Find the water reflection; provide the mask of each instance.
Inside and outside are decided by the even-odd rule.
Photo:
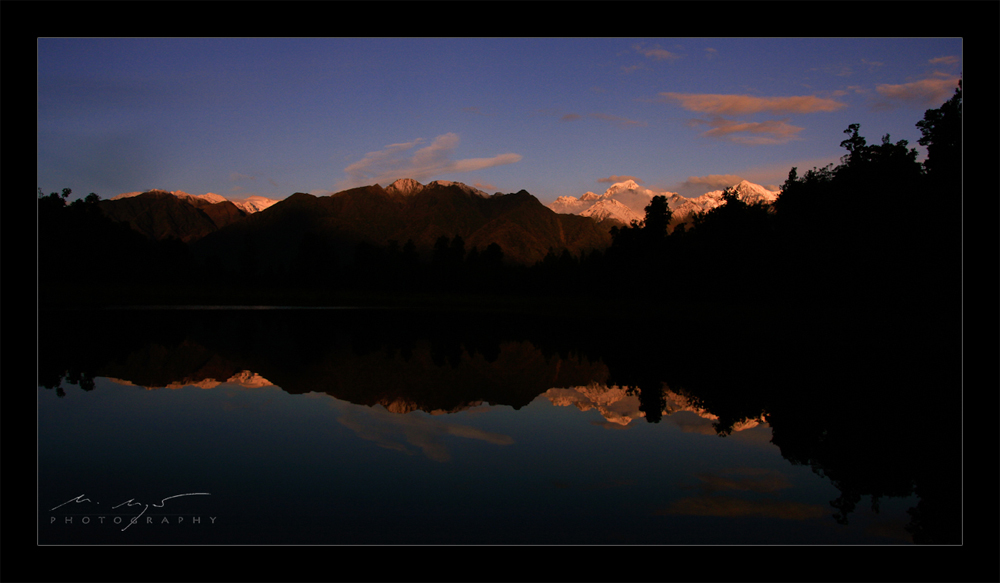
[[[68,401],[70,384],[96,394],[110,383],[125,390],[162,394],[154,406],[116,392],[114,408],[189,434],[188,458],[132,426],[118,427],[162,449],[159,455],[209,475],[208,466],[230,477],[216,486],[229,489],[236,474],[254,468],[254,488],[242,502],[274,505],[266,494],[289,489],[288,476],[303,475],[357,502],[353,532],[333,534],[315,524],[281,540],[311,543],[456,542],[574,543],[629,542],[674,544],[900,542],[901,528],[890,528],[872,516],[909,516],[907,541],[957,543],[959,457],[949,441],[951,417],[944,415],[943,438],[900,429],[899,421],[920,425],[919,407],[895,401],[895,394],[861,394],[841,386],[841,399],[816,398],[788,389],[817,368],[814,356],[767,375],[738,355],[706,351],[702,340],[718,341],[717,330],[679,335],[685,342],[622,340],[622,328],[578,320],[544,321],[509,316],[372,311],[198,311],[46,312],[40,319],[39,385]],[[566,503],[589,501],[587,491],[631,491],[617,498],[608,513],[634,512],[637,499],[652,502],[639,515],[672,523],[637,523],[631,531],[611,535],[571,520],[558,528],[540,525],[530,536],[510,520],[532,514],[564,519],[573,513],[551,494],[562,493]],[[434,535],[398,521],[419,511],[378,496],[399,496],[390,485],[408,480],[407,496],[454,518]],[[485,531],[455,517],[455,497],[470,489],[496,493],[486,512],[495,520]],[[705,520],[724,519],[750,524],[760,520],[800,525],[739,535],[706,526]],[[781,467],[748,463],[746,446],[782,455]],[[42,478],[55,480],[66,470],[41,446]],[[226,426],[228,451],[207,449],[195,434],[215,435]],[[436,475],[382,454],[432,461]],[[797,466],[823,478],[806,489],[791,470]],[[358,483],[345,485],[330,468],[352,467]],[[565,415],[574,412],[601,433],[584,432]],[[252,534],[229,532],[230,541],[255,542]],[[208,416],[213,407],[233,413],[225,420]],[[668,446],[664,440],[663,424],[677,429]],[[393,524],[392,534],[377,527],[378,517]],[[40,422],[40,431],[69,431],[62,428]],[[96,430],[85,439],[114,441]],[[292,504],[275,521],[300,511]],[[364,464],[347,450],[366,451]],[[52,484],[40,484],[40,491],[53,492]],[[376,449],[357,449],[360,441]]]
[[[372,442],[383,448],[411,454],[411,448],[417,448],[427,458],[437,462],[446,462],[451,460],[452,456],[444,438],[451,437],[476,440],[495,445],[509,445],[515,442],[511,436],[481,429],[473,426],[450,422],[443,422],[433,417],[400,415],[409,411],[375,408],[368,409],[350,408],[337,418],[337,422],[353,431],[359,438]]]

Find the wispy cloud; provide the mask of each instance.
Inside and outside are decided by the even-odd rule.
[[[567,122],[575,122],[587,118],[596,119],[609,122],[619,127],[645,127],[647,123],[639,121],[603,113],[592,113],[584,115],[575,113],[566,113],[560,117],[560,121]]]
[[[761,97],[736,94],[698,94],[666,92],[659,94],[658,101],[678,103],[684,109],[709,115],[709,119],[694,119],[689,124],[693,126],[709,126],[701,135],[746,145],[770,145],[783,144],[796,139],[803,128],[789,124],[787,119],[759,121],[738,121],[725,116],[744,116],[756,114],[804,114],[837,111],[847,105],[833,99],[815,96]]]
[[[250,175],[237,172],[230,172],[230,181],[235,182],[245,180],[252,180],[250,181],[256,180],[257,177],[253,175]]]
[[[891,106],[897,104],[904,104],[922,107],[938,106],[948,100],[954,93],[958,85],[959,78],[955,76],[942,74],[935,77],[902,84],[882,84],[876,86],[876,92],[887,101],[881,101],[876,105],[885,106]]]
[[[853,85],[852,86],[848,86],[844,89],[833,90],[830,94],[835,97],[840,97],[849,95],[854,94],[863,94],[868,92],[868,89],[861,86]]]
[[[710,129],[704,131],[702,135],[747,145],[771,145],[782,144],[798,139],[797,135],[804,128],[797,126],[791,125],[785,120],[770,120],[759,122],[742,122],[719,117],[715,117],[709,120],[692,120],[692,125],[707,125]]]
[[[958,64],[960,61],[959,57],[955,56],[945,56],[934,58],[929,60],[929,63],[935,65],[943,64],[950,65]]]
[[[424,142],[423,138],[403,143],[391,144],[380,150],[366,154],[363,159],[348,166],[344,170],[348,178],[338,184],[338,189],[376,183],[386,185],[399,178],[411,178],[423,182],[441,174],[469,172],[519,162],[522,158],[521,154],[507,153],[485,158],[452,159],[459,141],[459,136],[451,132],[435,138],[429,145],[418,148]]]
[[[822,168],[830,164],[838,164],[840,160],[840,154],[825,157],[804,159],[793,159],[782,161],[775,161],[765,165],[742,168],[735,173],[721,174],[712,174],[701,176],[689,176],[685,181],[668,186],[669,190],[673,190],[686,197],[695,197],[710,191],[723,189],[738,183],[744,179],[754,183],[759,184],[770,190],[779,190],[786,179],[792,167],[796,167],[799,175],[804,175],[806,171],[816,168]]]
[[[756,97],[747,95],[725,94],[692,94],[667,92],[659,94],[663,100],[677,102],[686,110],[715,115],[740,115],[766,112],[775,114],[828,112],[840,110],[847,105],[835,100],[811,96],[767,97]]]
[[[861,63],[867,66],[869,71],[873,71],[879,68],[884,66],[884,63],[879,61],[874,61],[862,58]]]
[[[623,175],[613,175],[603,178],[598,178],[595,182],[602,183],[610,183],[612,184],[629,180],[633,180],[638,184],[644,184],[643,180],[633,176]]]
[[[733,174],[714,174],[705,176],[691,176],[678,186],[678,193],[684,196],[697,196],[715,190],[720,190],[738,183],[743,179],[741,176]]]
[[[642,45],[635,45],[633,48],[645,57],[655,60],[662,60],[673,61],[681,58],[681,55],[668,51],[659,47],[646,47]]]

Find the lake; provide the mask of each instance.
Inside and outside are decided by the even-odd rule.
[[[960,544],[961,456],[957,386],[945,387],[951,370],[903,372],[913,353],[869,355],[863,347],[882,343],[870,333],[789,341],[785,331],[641,322],[601,322],[579,317],[432,310],[221,308],[50,310],[39,314],[38,449],[38,543],[45,545],[238,545],[251,544],[381,545],[889,545]]]

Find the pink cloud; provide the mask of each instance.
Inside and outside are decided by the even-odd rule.
[[[441,174],[466,172],[515,163],[521,160],[522,156],[514,153],[508,153],[486,158],[452,159],[460,138],[452,132],[438,136],[429,145],[413,150],[417,145],[423,143],[423,139],[417,139],[411,142],[387,145],[383,150],[368,153],[363,159],[348,166],[344,170],[348,178],[337,185],[339,190],[355,186],[378,183],[386,185],[399,178],[412,178],[418,181],[424,181]]]
[[[597,181],[599,183],[614,183],[623,182],[628,180],[632,180],[639,184],[644,184],[643,180],[640,179],[633,176],[612,175],[605,178],[598,178]]]
[[[804,128],[788,124],[785,120],[771,120],[760,122],[742,122],[718,117],[711,120],[693,120],[693,125],[707,125],[711,127],[703,133],[704,136],[725,139],[732,142],[750,145],[765,145],[782,144],[797,139],[797,134]]]
[[[829,99],[812,96],[766,97],[756,97],[745,95],[707,94],[688,94],[667,92],[659,94],[665,99],[679,102],[682,107],[691,111],[716,115],[738,115],[764,112],[773,113],[807,113],[836,111],[846,106],[845,104]]]
[[[675,60],[681,58],[681,56],[661,48],[645,48],[639,45],[633,47],[641,54],[649,58],[657,60]]]
[[[946,76],[948,77],[931,78],[904,84],[883,84],[876,87],[878,94],[887,99],[911,103],[921,106],[927,106],[938,105],[948,100],[954,93],[958,85],[958,77]]]
[[[930,64],[956,64],[959,62],[959,58],[955,56],[945,56],[931,59],[929,61]]]
[[[718,175],[714,174],[705,176],[691,176],[679,186],[686,191],[697,191],[699,194],[705,192],[713,190],[719,190],[739,183],[743,178],[739,175],[732,174]]]

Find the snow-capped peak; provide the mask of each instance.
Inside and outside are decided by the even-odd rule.
[[[622,191],[632,191],[640,189],[639,185],[634,180],[630,179],[625,181],[612,184],[605,192],[604,196],[609,197],[615,193]]]
[[[259,212],[275,204],[280,201],[260,196],[254,195],[242,200],[232,200],[233,204],[248,214]]]
[[[626,224],[631,224],[632,221],[643,221],[645,217],[645,213],[638,213],[626,205],[614,199],[608,198],[599,200],[591,206],[579,213],[582,216],[587,216],[599,221],[610,218],[614,219]]]
[[[134,197],[149,192],[163,194],[170,194],[180,199],[189,201],[202,200],[214,204],[229,201],[248,214],[251,214],[265,209],[280,201],[260,196],[251,196],[241,200],[232,200],[215,193],[208,193],[199,195],[195,195],[182,191],[167,191],[159,189],[149,189],[151,190],[140,192],[129,192],[120,194],[111,198],[110,200],[117,200]]]
[[[200,195],[194,195],[181,191],[174,191],[169,193],[180,198],[200,199],[214,204],[224,202],[228,199],[215,193],[208,193]]]
[[[412,178],[402,178],[395,181],[384,189],[391,193],[393,192],[405,196],[409,196],[415,194],[424,188],[424,186]]]
[[[457,186],[465,192],[471,195],[479,196],[485,198],[489,198],[488,194],[480,190],[460,182],[455,182],[444,180],[436,180],[431,182],[427,185],[428,187],[437,185],[445,187],[454,185]]]
[[[770,203],[775,201],[780,193],[780,191],[772,191],[760,185],[743,180],[733,188],[742,200],[749,202],[756,202],[761,201]]]
[[[570,196],[560,196],[548,207],[558,213],[578,214],[591,217],[597,220],[612,217],[628,224],[632,218],[638,218],[641,222],[645,217],[645,208],[654,196],[665,196],[669,207],[673,214],[672,224],[689,221],[691,217],[699,213],[708,211],[725,203],[722,190],[707,192],[697,197],[689,198],[670,192],[658,192],[641,186],[632,179],[612,184],[600,197],[589,192],[578,198]],[[740,200],[752,204],[757,202],[774,203],[781,191],[772,191],[762,186],[742,179],[740,182],[730,187]],[[626,207],[631,213],[624,212],[622,207]]]
[[[771,203],[775,201],[780,193],[780,191],[771,191],[760,185],[744,180],[743,180],[737,184],[729,187],[737,196],[738,199],[748,203],[753,203],[760,202]],[[709,197],[721,200],[723,189],[706,193],[697,198]]]

